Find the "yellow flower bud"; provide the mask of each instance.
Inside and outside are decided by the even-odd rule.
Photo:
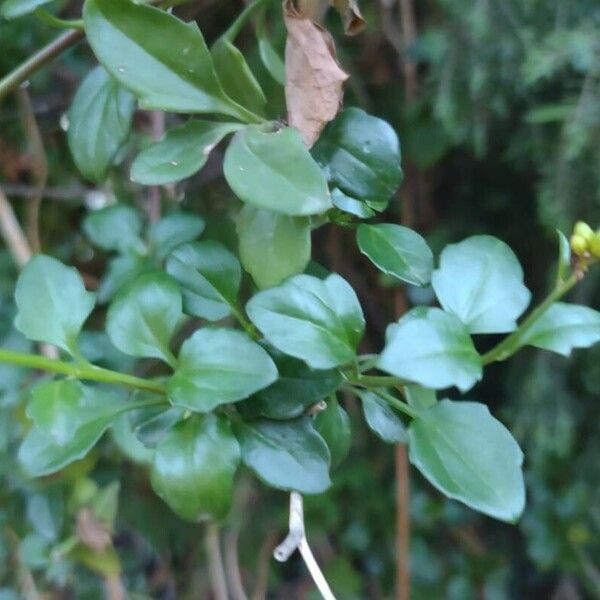
[[[583,237],[586,242],[589,242],[594,236],[594,232],[590,226],[586,223],[582,221],[578,221],[575,225],[574,230],[574,235]]]
[[[585,238],[581,235],[573,234],[570,239],[570,245],[573,252],[577,255],[582,255],[586,252],[588,248],[588,244]]]

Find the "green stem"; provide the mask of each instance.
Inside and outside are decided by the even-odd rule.
[[[361,375],[357,378],[347,378],[347,383],[359,387],[367,388],[392,387],[405,385],[409,382],[399,378],[391,376],[375,376]]]
[[[255,327],[245,316],[242,310],[235,305],[232,302],[229,306],[232,314],[246,332],[252,339],[257,340],[261,338]]]
[[[567,280],[558,282],[554,289],[530,314],[523,322],[518,329],[505,338],[497,345],[481,357],[484,365],[499,361],[504,361],[515,353],[520,347],[520,342],[525,334],[549,308],[554,303],[562,297],[578,283],[579,279],[576,274],[572,274]]]
[[[0,101],[25,81],[34,73],[83,38],[83,32],[78,30],[71,30],[61,35],[29,58],[7,75],[0,80]]]
[[[382,390],[374,390],[375,394],[384,400],[394,408],[413,418],[417,418],[417,412],[411,407],[406,403],[386,392]]]
[[[237,37],[250,18],[257,12],[274,0],[254,0],[254,2],[250,3],[239,15],[236,19],[221,37],[232,43],[236,37]]]
[[[166,395],[166,388],[161,383],[87,364],[73,363],[52,359],[37,355],[0,349],[0,362],[7,363],[33,369],[39,369],[69,376],[79,379],[121,385],[162,395]]]
[[[82,19],[76,20],[65,20],[57,17],[43,8],[39,8],[34,11],[35,16],[49,25],[56,28],[65,29],[73,29],[83,31],[84,29],[84,24]]]

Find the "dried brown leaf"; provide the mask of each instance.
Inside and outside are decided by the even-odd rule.
[[[289,124],[299,129],[307,146],[311,147],[318,138],[325,125],[334,118],[340,109],[343,97],[343,85],[348,77],[336,60],[334,43],[331,35],[309,19],[302,17],[295,8],[291,0],[285,0],[284,5],[284,18],[288,34],[287,37],[285,59],[286,67],[286,82],[285,89]]]
[[[343,22],[346,35],[355,35],[362,31],[366,25],[366,22],[361,13],[357,0],[330,0],[331,3],[340,14]]]
[[[82,543],[89,548],[96,552],[101,552],[111,545],[112,541],[110,531],[107,526],[95,519],[92,513],[89,509],[81,509],[77,515],[77,525],[76,527],[77,535]]]

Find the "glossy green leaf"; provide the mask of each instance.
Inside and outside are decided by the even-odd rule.
[[[284,353],[302,360],[315,369],[325,369],[343,365],[353,361],[356,354],[356,349],[363,335],[365,324],[360,304],[352,287],[338,275],[333,274],[323,280],[307,275],[298,275],[287,280],[280,286],[257,293],[247,304],[247,311],[250,318],[271,344]]]
[[[334,396],[327,403],[327,408],[317,414],[314,420],[314,426],[316,430],[322,437],[325,441],[330,452],[331,460],[331,467],[334,468],[342,463],[349,453],[352,439],[350,418],[344,409]]]
[[[222,86],[228,96],[241,105],[258,114],[263,114],[267,100],[264,93],[241,52],[233,43],[224,37],[220,37],[211,48],[211,54],[215,68]]]
[[[311,369],[302,361],[280,353],[274,353],[274,360],[279,373],[278,379],[268,387],[260,391],[239,406],[244,415],[251,417],[261,416],[272,419],[284,420],[301,416],[307,408],[325,398],[339,387],[342,382],[342,376],[338,370]]]
[[[94,308],[95,298],[94,294],[86,291],[82,278],[75,268],[65,266],[55,259],[44,255],[36,255],[27,264],[18,278],[15,294],[15,298],[18,310],[14,326],[29,339],[53,344],[72,354],[76,349],[76,340],[83,324]]]
[[[166,408],[162,406],[158,407],[151,407],[129,412],[129,419],[133,433],[142,444],[148,448],[155,448],[160,441],[165,437],[175,424],[182,420],[185,412],[184,408],[172,407]]]
[[[263,348],[253,341],[244,333],[236,330],[219,328],[221,329],[202,329],[194,333],[182,346],[179,356],[179,365],[168,383],[168,395],[172,404],[200,412],[207,412],[222,404],[238,401],[273,383],[277,378],[277,369],[271,358]]]
[[[520,339],[520,345],[529,345],[555,352],[564,356],[568,356],[574,348],[587,348],[600,341],[600,312],[585,306],[563,303],[555,303],[528,329]]]
[[[136,464],[146,467],[151,466],[154,455],[154,450],[144,445],[135,434],[132,430],[131,424],[127,414],[121,414],[111,425],[110,431],[112,441],[115,445],[120,453],[128,460]]]
[[[98,301],[102,303],[107,303],[117,293],[128,284],[129,284],[143,274],[156,271],[156,266],[150,257],[125,254],[114,258],[109,261],[107,269],[98,289]]]
[[[223,519],[227,514],[232,503],[234,476],[240,459],[240,449],[226,418],[210,415],[192,417],[176,425],[169,434],[157,447],[151,474],[151,480],[154,490],[171,508],[177,514],[183,518],[195,522],[211,519]]]
[[[294,216],[303,216],[321,213],[331,208],[331,199],[325,178],[304,144],[298,131],[293,128],[283,128],[275,132],[266,132],[257,127],[248,127],[235,135],[226,152],[224,164],[224,174],[228,183],[236,195],[243,201],[254,206]]]
[[[283,86],[285,85],[285,66],[283,60],[274,48],[269,39],[266,31],[264,18],[262,15],[258,20],[256,31],[259,54],[261,60],[264,66],[269,73],[277,82]]]
[[[504,333],[517,329],[516,319],[524,312],[529,303],[531,295],[523,283],[523,272],[518,260],[510,248],[502,241],[494,237],[481,235],[469,238],[457,244],[448,245],[441,254],[439,268],[432,274],[432,284],[439,301],[445,310],[454,314],[466,325],[470,333]]]
[[[525,503],[525,493],[522,469],[523,455],[517,443],[507,429],[491,415],[485,405],[472,402],[443,400],[429,409],[422,411],[409,427],[409,459],[432,484],[449,497],[460,501],[472,508],[497,519],[512,522],[516,521],[523,511]]]
[[[402,420],[385,401],[372,392],[367,391],[363,391],[358,393],[361,399],[365,420],[368,426],[379,438],[388,443],[402,444],[406,444],[408,440],[408,435],[406,429]]]
[[[433,268],[433,254],[424,239],[411,229],[399,225],[389,224],[382,224],[374,225],[360,224],[357,233],[357,240],[360,250],[382,271],[410,284],[421,286],[427,285],[430,281]]]
[[[311,253],[311,227],[307,218],[290,216],[246,205],[239,214],[237,220],[240,259],[245,270],[251,274],[258,287],[262,289],[277,285],[290,276],[303,272],[309,262]]]
[[[369,207],[366,203],[346,195],[342,191],[335,187],[331,192],[332,202],[335,207],[343,211],[358,217],[358,218],[365,219],[375,216],[376,212]]]
[[[231,123],[223,123],[195,120],[190,121],[168,130],[163,139],[150,145],[140,152],[132,163],[130,176],[132,181],[147,185],[162,185],[184,179],[191,176],[203,167],[213,149],[224,137],[240,128],[241,124]]]
[[[428,408],[436,404],[437,403],[437,399],[435,391],[421,386],[412,384],[404,386],[404,394],[409,405],[418,410]]]
[[[359,108],[347,108],[326,127],[312,150],[312,154],[323,169],[331,186],[339,188],[346,195],[366,203],[371,208],[378,211],[383,210],[402,180],[400,145],[396,134],[389,124],[378,118],[369,115]]]
[[[292,490],[307,494],[316,494],[325,491],[331,484],[329,473],[330,454],[324,439],[314,430],[311,417],[303,417],[292,421],[276,421],[260,420],[248,422],[238,422],[234,424],[234,430],[241,447],[242,461],[266,484],[277,489]]]
[[[107,332],[115,347],[130,356],[160,358],[173,365],[175,360],[170,349],[170,341],[182,316],[182,302],[181,293],[177,284],[171,277],[160,272],[156,272],[142,275],[121,290],[108,309],[106,327]]]
[[[182,212],[175,212],[166,216],[151,226],[149,232],[149,240],[153,253],[161,260],[165,258],[176,248],[180,245],[194,240],[199,237],[204,230],[205,226],[205,221],[199,216],[194,214]]]
[[[83,223],[83,229],[86,235],[95,246],[107,251],[130,252],[136,254],[142,254],[145,248],[140,236],[142,229],[142,221],[139,213],[133,207],[118,203],[93,212],[87,215]]]
[[[52,2],[54,0],[5,0],[0,10],[1,16],[8,20],[11,20],[31,13],[40,7]]]
[[[454,385],[464,392],[472,387],[482,377],[482,362],[464,325],[453,315],[436,308],[417,308],[409,312],[397,324],[393,325],[386,339],[386,345],[378,361],[378,367],[382,370],[396,376],[433,389],[442,389]]]
[[[213,241],[188,243],[178,247],[169,257],[166,264],[166,271],[180,283],[182,290],[184,311],[188,314],[201,317],[213,321],[222,319],[231,313],[231,308],[236,306],[238,293],[241,281],[241,267],[236,257],[222,245]]]
[[[203,37],[195,22],[185,23],[173,15],[154,7],[136,4],[127,0],[86,0],[83,12],[84,21],[87,38],[99,62],[124,86],[137,95],[143,108],[188,113],[219,113],[246,120],[247,112],[226,96],[217,77],[210,54]]]
[[[135,105],[135,97],[125,89],[100,66],[89,72],[77,91],[68,113],[68,142],[72,157],[78,169],[86,178],[96,182],[104,181],[117,153],[129,136]]]

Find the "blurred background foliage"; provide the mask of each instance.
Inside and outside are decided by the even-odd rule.
[[[539,298],[554,276],[557,228],[568,233],[577,218],[600,225],[600,5],[594,0],[435,0],[415,2],[417,34],[405,50],[398,6],[390,0],[362,2],[369,28],[357,37],[345,38],[334,14],[325,20],[337,39],[339,59],[351,74],[346,100],[390,121],[401,136],[405,165],[413,173],[386,220],[407,218],[403,202],[410,202],[410,220],[435,249],[473,233],[493,233],[508,242],[523,261],[528,285]],[[528,507],[517,527],[498,523],[442,498],[420,476],[411,477],[411,599],[600,598],[600,346],[564,361],[542,352],[525,350],[509,363],[489,367],[486,380],[468,395],[486,403],[513,430],[525,453]],[[143,450],[124,423],[89,456],[55,476],[32,482],[20,476],[14,457],[24,421],[22,388],[33,375],[0,365],[0,600],[24,597],[97,598],[118,570],[131,598],[209,598],[202,529],[180,522],[151,491],[143,465]],[[338,598],[393,598],[395,494],[393,449],[377,441],[356,418],[352,454],[334,473],[334,487],[324,495],[305,499],[309,538]],[[79,266],[92,288],[104,271],[107,257],[93,248],[79,232],[82,218],[112,193],[141,207],[147,192],[128,182],[126,152],[107,189],[94,190],[76,174],[60,124],[78,83],[94,61],[84,43],[32,78],[29,90],[50,165],[49,194],[42,207],[43,249]],[[223,531],[226,558],[238,551],[243,579],[249,590],[267,587],[272,598],[317,598],[299,560],[280,565],[268,561],[272,547],[286,533],[287,497],[241,477],[234,510]],[[314,236],[315,260],[348,278],[358,291],[371,328],[364,350],[381,347],[384,325],[394,316],[393,292],[357,252],[350,232],[327,227]],[[30,153],[17,102],[11,98],[0,107],[0,183],[22,214],[32,182]],[[234,243],[231,200],[221,180],[218,156],[200,175],[167,194],[208,219],[210,236]],[[0,73],[6,73],[56,34],[45,25],[29,17],[0,25]],[[90,510],[113,536],[118,560],[108,552],[100,560],[68,550],[82,510]],[[182,18],[197,20],[209,41],[216,38],[239,10],[241,2],[197,1],[175,9]],[[0,249],[0,336],[2,346],[26,349],[28,344],[12,330],[12,294],[16,271],[6,250]],[[284,117],[283,90],[263,72],[251,33],[239,41],[265,87],[274,116]],[[112,351],[100,334],[89,333],[87,348],[100,363],[123,369],[127,358]],[[599,274],[594,272],[575,292],[577,303],[600,306]],[[407,103],[403,71],[406,60],[417,66],[418,85],[414,99]],[[149,138],[151,125],[148,114],[137,113],[135,144]],[[268,28],[277,48],[283,49],[283,29],[276,13]],[[78,17],[78,3],[61,2],[52,9],[64,17]],[[407,290],[410,301],[421,304],[430,298]],[[357,411],[351,399],[344,399],[351,415]],[[483,350],[498,340],[483,340]]]

